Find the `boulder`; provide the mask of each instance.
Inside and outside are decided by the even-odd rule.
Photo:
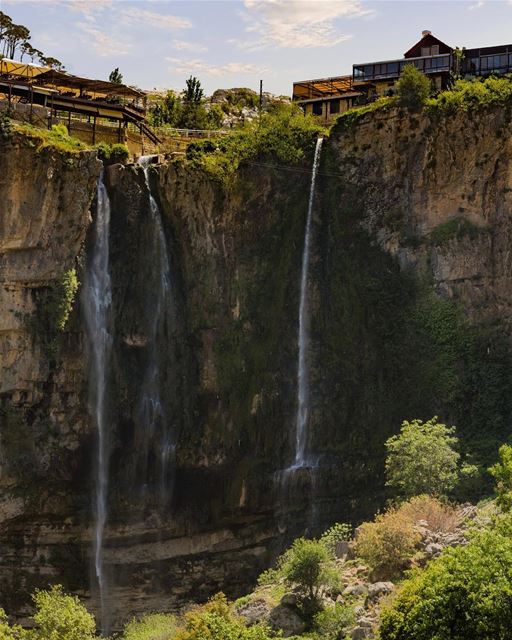
[[[288,637],[302,634],[306,628],[306,624],[295,609],[286,605],[281,604],[271,610],[269,618],[269,625],[276,631],[281,631],[283,637]]]
[[[366,595],[368,591],[367,586],[363,583],[358,583],[354,584],[349,584],[343,591],[342,596],[356,596]]]
[[[373,600],[377,599],[394,591],[395,586],[392,582],[388,581],[382,581],[368,585],[368,600]]]
[[[370,638],[372,634],[370,628],[359,626],[355,626],[349,634],[350,640],[363,640],[366,638]]]
[[[237,613],[244,618],[248,626],[251,626],[260,622],[268,621],[271,613],[271,607],[264,599],[257,599],[246,603],[236,608]]]
[[[426,546],[425,551],[429,557],[437,557],[441,553],[443,549],[443,545],[442,545],[438,543],[431,543]]]

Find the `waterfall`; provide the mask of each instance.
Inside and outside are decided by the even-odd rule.
[[[297,403],[296,426],[295,458],[292,469],[307,466],[306,450],[307,446],[307,430],[309,415],[309,376],[308,365],[309,329],[308,286],[312,219],[317,171],[320,158],[323,139],[318,137],[316,144],[311,178],[309,199],[302,262],[300,288],[298,351]]]
[[[97,183],[97,209],[92,231],[92,244],[86,267],[82,297],[89,354],[89,409],[97,434],[96,490],[95,503],[94,544],[94,564],[100,599],[100,617],[102,633],[108,633],[108,625],[106,617],[106,583],[103,562],[103,541],[108,512],[107,498],[108,494],[109,439],[108,434],[106,396],[109,361],[112,341],[108,326],[112,297],[109,270],[109,244],[110,204],[102,173]]]
[[[156,288],[151,291],[151,297],[148,301],[148,309],[151,314],[148,331],[148,341],[149,347],[147,363],[142,384],[139,414],[144,432],[144,444],[142,454],[145,458],[143,465],[146,476],[148,472],[148,459],[150,443],[156,442],[158,465],[160,502],[164,507],[168,497],[168,484],[167,480],[169,465],[174,460],[174,446],[171,436],[166,427],[165,405],[162,401],[160,375],[161,371],[160,360],[161,352],[158,339],[164,329],[164,324],[168,315],[171,292],[171,273],[166,240],[163,227],[160,209],[151,191],[149,172],[152,156],[141,156],[137,162],[142,166],[149,197],[149,210],[152,226],[152,234],[150,245],[152,263],[154,271],[158,276]]]

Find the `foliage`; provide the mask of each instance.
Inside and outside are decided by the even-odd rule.
[[[498,519],[490,528],[474,531],[468,545],[445,550],[439,558],[429,563],[425,570],[415,570],[402,586],[392,604],[382,612],[380,635],[381,640],[505,640],[509,638],[512,625],[512,608],[510,604],[512,596],[512,521],[509,515]]]
[[[431,88],[431,84],[428,78],[412,64],[407,64],[402,71],[399,79],[396,85],[396,99],[399,106],[405,107],[411,110],[419,110],[425,103],[430,93]]]
[[[381,97],[372,102],[362,106],[356,106],[346,111],[337,118],[333,132],[345,129],[348,129],[356,125],[366,114],[378,111],[384,112],[390,109],[394,104],[393,98],[388,97]]]
[[[434,228],[429,237],[431,242],[436,245],[441,245],[453,239],[461,240],[465,237],[472,239],[476,238],[479,233],[482,233],[482,229],[478,227],[466,218],[462,217],[458,217],[441,224]]]
[[[275,569],[270,568],[262,572],[259,576],[257,580],[258,586],[265,586],[272,585],[279,581],[280,577],[281,577],[279,571]]]
[[[295,539],[293,545],[278,559],[278,570],[287,584],[297,590],[304,600],[315,601],[320,589],[336,586],[338,579],[338,575],[333,556],[322,542],[303,538]]]
[[[148,119],[149,123],[155,127],[160,127],[166,125],[173,127],[178,126],[181,114],[181,101],[174,91],[167,91],[166,95],[156,100],[149,110]]]
[[[53,125],[51,130],[39,128],[26,123],[15,122],[13,125],[14,130],[26,136],[28,140],[33,140],[38,142],[38,150],[40,151],[46,148],[53,148],[66,153],[77,153],[88,148],[88,146],[76,138],[69,135],[67,129],[64,125]]]
[[[123,76],[120,71],[118,67],[116,67],[109,75],[109,80],[111,83],[118,84],[122,84],[123,82]]]
[[[471,112],[480,107],[509,104],[512,99],[512,83],[509,77],[491,77],[480,79],[457,80],[451,89],[441,92],[437,97],[427,100],[428,111],[433,115],[444,112],[453,112],[458,111]]]
[[[386,442],[387,453],[386,466],[387,485],[393,487],[402,495],[406,497],[428,493],[443,495],[453,490],[457,483],[459,476],[458,466],[460,455],[454,448],[459,441],[454,435],[456,427],[450,427],[438,422],[436,416],[425,422],[419,420],[403,421],[400,433],[389,438]]]
[[[338,542],[351,540],[353,527],[346,523],[336,523],[324,532],[320,538],[320,542],[326,546],[330,553],[334,553]]]
[[[421,538],[415,528],[413,521],[399,509],[391,508],[385,513],[377,516],[374,522],[365,522],[358,528],[355,544],[355,552],[381,577],[394,577],[400,574],[406,566],[408,560],[414,555],[416,546]]]
[[[30,635],[31,640],[93,640],[96,627],[94,618],[80,602],[76,596],[66,595],[59,584],[48,590],[37,590],[33,596],[33,600],[36,607],[36,612],[33,617],[36,628]]]
[[[100,142],[94,147],[97,149],[98,157],[103,163],[107,165],[119,163],[125,163],[128,159],[130,154],[126,145],[118,143],[110,144],[104,142]]]
[[[12,627],[10,626],[6,615],[4,610],[0,607],[0,640],[21,640],[23,632],[21,628],[17,626]]]
[[[6,139],[10,137],[13,130],[12,122],[7,113],[0,114],[0,138]]]
[[[258,624],[250,627],[246,627],[242,618],[232,612],[224,595],[220,593],[213,597],[204,605],[195,607],[184,615],[184,625],[177,630],[172,640],[267,640],[270,636],[269,630],[265,626]]]
[[[460,523],[460,518],[455,507],[447,502],[443,502],[437,498],[427,495],[420,495],[413,497],[408,501],[401,504],[398,508],[399,513],[413,524],[419,521],[427,521],[430,531],[447,533],[451,532],[457,528]]]
[[[36,302],[37,310],[37,316],[29,321],[29,328],[42,339],[49,357],[53,358],[56,354],[58,334],[64,331],[66,324],[73,307],[75,298],[79,285],[76,270],[73,268],[68,270],[57,280],[47,287],[37,292]]]
[[[355,623],[355,614],[352,607],[336,602],[334,606],[317,613],[314,618],[314,628],[320,638],[324,640],[340,640],[345,637],[346,632],[349,627]]]
[[[12,19],[6,14],[0,11],[0,45],[2,48],[1,57],[5,57],[14,59],[17,51],[19,52],[21,62],[26,54],[30,57],[32,62],[36,59],[45,66],[57,69],[63,69],[62,63],[55,58],[51,57],[45,57],[41,51],[33,47],[29,41],[31,38],[30,31],[26,26],[13,23]]]
[[[220,180],[226,180],[235,173],[241,163],[258,159],[296,165],[305,160],[308,153],[312,154],[315,142],[319,135],[325,135],[327,131],[310,116],[305,117],[296,105],[286,105],[270,113],[263,114],[260,123],[251,123],[220,138],[191,144],[187,151],[187,157],[194,164],[201,167]]]
[[[497,504],[505,511],[510,511],[512,507],[512,446],[505,444],[499,448],[499,455],[500,461],[494,464],[489,470],[490,474],[495,478],[496,484],[495,489],[497,496]]]
[[[176,630],[176,620],[173,615],[160,613],[150,613],[139,619],[132,619],[125,627],[122,636],[122,640],[171,640]]]

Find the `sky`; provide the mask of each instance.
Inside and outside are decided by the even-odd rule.
[[[182,89],[189,74],[197,76],[208,94],[219,88],[247,86],[258,91],[261,78],[265,91],[290,96],[293,81],[351,73],[352,64],[398,58],[420,38],[422,30],[426,29],[451,46],[481,47],[512,42],[512,0],[129,0],[0,0],[0,9],[31,30],[33,46],[62,61],[68,72],[93,78],[107,79],[111,70],[118,66],[126,83],[147,90]]]

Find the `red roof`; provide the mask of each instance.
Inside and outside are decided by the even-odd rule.
[[[427,33],[412,47],[404,54],[404,58],[408,58],[421,57],[421,49],[424,47],[430,47],[433,45],[439,45],[439,54],[446,54],[452,52],[452,48],[447,45],[434,36],[430,33]]]

